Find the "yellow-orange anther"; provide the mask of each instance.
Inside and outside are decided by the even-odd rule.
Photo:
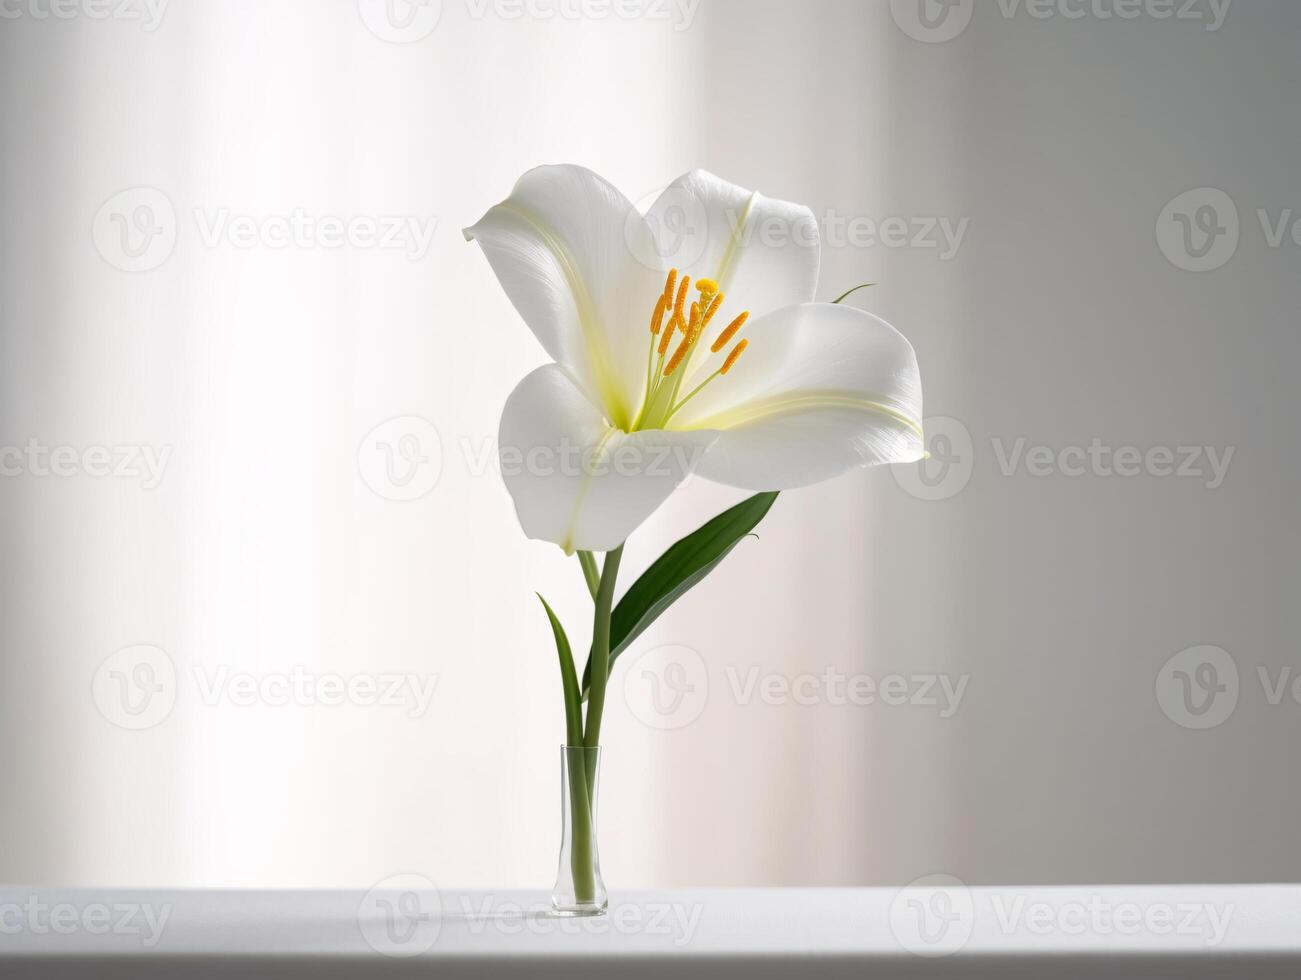
[[[688,352],[693,348],[703,329],[703,322],[700,316],[699,305],[693,302],[691,312],[691,321],[684,330],[685,336],[681,343],[666,366],[664,372],[665,377],[671,375],[682,362]]]
[[[653,336],[658,335],[661,329],[667,304],[666,296],[662,293],[657,300],[650,324],[650,331]]]
[[[720,293],[715,293],[704,314],[702,322],[702,327],[708,326],[711,320],[723,302],[724,294]]]
[[[713,294],[719,292],[719,287],[717,282],[708,278],[697,279],[696,288],[703,294]]]
[[[680,365],[684,359],[691,345],[691,339],[689,334],[680,344],[666,365],[663,372],[665,377],[670,376]]]
[[[690,282],[690,276],[685,275],[681,278],[674,306],[674,317],[679,320],[683,319],[685,301]]]
[[[666,352],[675,330],[680,330],[685,333],[685,328],[680,317],[676,313],[671,317],[667,327],[662,334],[658,347],[658,355],[663,356]]]
[[[666,307],[670,306],[674,302],[677,274],[676,268],[671,268],[669,271],[663,293]]]
[[[711,346],[711,352],[716,353],[722,349],[742,327],[747,320],[749,315],[748,310],[737,316],[719,336]]]
[[[742,339],[729,354],[720,370],[720,374],[725,375],[737,361],[742,353],[748,345],[748,339]]]

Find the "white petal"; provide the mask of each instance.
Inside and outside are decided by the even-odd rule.
[[[701,169],[685,174],[669,186],[646,214],[665,266],[675,266],[695,278],[714,278],[727,295],[727,307],[737,312],[748,309],[753,317],[814,299],[820,260],[820,244],[815,216],[809,208],[767,197],[727,182]]]
[[[906,339],[885,321],[852,307],[828,304],[806,304],[779,311],[748,324],[741,334],[751,342],[729,373],[716,378],[673,418],[673,427],[721,429],[721,434],[698,468],[699,474],[720,483],[756,490],[782,490],[827,480],[856,467],[882,463],[914,461],[922,457],[922,390],[915,353]],[[701,364],[701,373],[717,369],[724,352]]]
[[[708,428],[689,432],[650,430],[629,434],[610,426],[558,365],[545,365],[526,376],[507,400],[499,432],[499,451],[503,477],[526,535],[556,543],[566,550],[608,551],[620,545],[670,494],[690,474],[718,435]]]
[[[465,235],[478,241],[512,303],[553,359],[565,367],[615,424],[627,427],[640,400],[645,380],[645,361],[649,340],[648,323],[665,275],[657,265],[653,238],[643,218],[619,191],[590,170],[570,165],[536,167],[522,176],[508,199],[490,209]]]

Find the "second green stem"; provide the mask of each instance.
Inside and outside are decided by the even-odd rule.
[[[572,870],[574,875],[576,895],[580,901],[591,901],[594,891],[593,843],[594,837],[594,797],[600,729],[608,677],[610,622],[616,581],[623,545],[606,554],[594,596],[595,607],[591,661],[591,687],[582,749],[567,749],[571,799],[572,837]]]
[[[616,581],[623,548],[622,544],[606,554],[596,595],[592,645],[589,701],[584,736],[584,746],[590,749],[599,746],[600,731],[608,677],[610,652],[610,621]]]

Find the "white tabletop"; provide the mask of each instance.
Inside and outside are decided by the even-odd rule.
[[[258,892],[64,889],[0,886],[0,977],[192,977],[366,978],[419,976],[662,977],[667,967],[678,977],[1024,977],[1083,978],[1301,977],[1301,885],[965,887],[952,879],[922,882],[905,888],[687,890],[615,893],[607,917],[563,920],[548,915],[545,896],[535,892],[438,890],[420,876],[398,876],[369,891]]]

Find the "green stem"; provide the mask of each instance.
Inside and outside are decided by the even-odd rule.
[[[623,548],[623,544],[606,554],[595,602],[591,665],[589,704],[584,735],[584,745],[590,749],[598,746],[608,678],[610,646],[610,621],[615,585]]]
[[[581,902],[593,901],[595,893],[595,874],[592,860],[594,835],[592,799],[596,773],[596,758],[608,676],[610,645],[610,621],[616,580],[623,549],[622,545],[606,554],[594,600],[594,617],[589,704],[582,747],[566,748],[571,818],[571,868],[574,878],[575,897]]]
[[[600,576],[592,553],[588,551],[578,551],[577,553],[590,594],[595,601],[597,594]]]
[[[574,898],[581,903],[589,903],[595,901],[595,867],[593,861],[593,812],[587,769],[587,758],[589,754],[581,745],[575,746],[565,746],[565,775],[568,785],[571,828],[570,848],[570,864],[574,888]]]

